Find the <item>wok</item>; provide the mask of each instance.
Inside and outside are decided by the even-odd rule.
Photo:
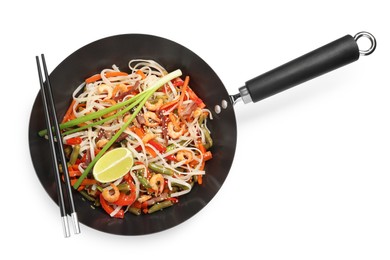
[[[239,88],[239,94],[229,95],[220,79],[208,64],[193,52],[185,47],[172,41],[155,36],[138,34],[127,34],[114,36],[98,40],[87,45],[74,52],[58,65],[51,73],[50,77],[58,118],[62,118],[71,101],[72,92],[87,77],[115,64],[122,70],[126,70],[128,61],[135,58],[154,59],[169,71],[181,69],[184,75],[191,75],[191,86],[212,111],[214,119],[209,121],[209,126],[214,142],[212,149],[213,157],[206,165],[206,173],[202,185],[195,185],[190,193],[180,198],[180,202],[174,206],[152,214],[137,216],[128,213],[124,219],[111,218],[100,208],[92,209],[90,202],[84,200],[78,192],[74,191],[74,200],[80,222],[94,229],[112,234],[125,235],[141,235],[162,231],[180,224],[196,214],[214,197],[226,179],[232,164],[235,152],[237,133],[236,121],[233,105],[241,99],[245,103],[258,101],[315,77],[357,60],[360,55],[368,55],[374,51],[376,44],[375,38],[367,32],[361,32],[354,37],[347,35],[288,63],[246,82],[244,87]],[[38,136],[38,131],[45,128],[44,112],[39,92],[32,107],[29,125],[29,146],[32,160],[37,176],[43,187],[52,199],[58,204],[54,175],[50,161],[49,143],[45,139]],[[368,50],[359,50],[356,41],[361,37],[370,38],[371,46]]]

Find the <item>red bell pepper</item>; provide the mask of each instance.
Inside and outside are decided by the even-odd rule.
[[[82,142],[82,138],[78,137],[72,137],[74,138],[70,138],[66,140],[66,144],[71,145],[76,145],[81,143]]]
[[[130,175],[126,175],[126,178],[125,178],[130,187],[130,193],[131,194],[127,195],[123,193],[120,193],[118,200],[113,203],[120,206],[126,206],[130,205],[134,203],[136,199],[136,187]],[[127,177],[128,176],[130,177]]]
[[[111,214],[114,210],[107,202],[104,198],[102,194],[100,194],[100,202],[102,206],[103,209],[109,214]],[[118,218],[124,218],[124,212],[122,209],[118,211],[113,217]]]
[[[184,82],[181,78],[177,78],[173,80],[172,79],[172,84],[176,87],[181,86],[185,83]]]
[[[165,153],[166,149],[166,147],[160,143],[152,139],[153,140],[149,140],[148,143],[155,148],[161,153]]]
[[[207,107],[206,106],[204,102],[198,97],[192,89],[188,86],[186,91],[187,91],[188,95],[189,93],[189,98],[196,103],[198,107],[203,108]]]

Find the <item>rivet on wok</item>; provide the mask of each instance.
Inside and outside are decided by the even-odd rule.
[[[226,100],[222,100],[221,105],[223,109],[226,109],[228,105],[228,102]]]
[[[215,105],[214,110],[216,114],[219,114],[221,111],[221,107],[219,105]]]

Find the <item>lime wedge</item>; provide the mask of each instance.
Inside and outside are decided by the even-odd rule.
[[[103,155],[96,163],[93,170],[93,175],[96,180],[102,183],[106,183],[114,181],[124,176],[130,170],[133,165],[133,158],[131,153],[129,149],[122,147],[121,148],[117,148],[110,151]]]

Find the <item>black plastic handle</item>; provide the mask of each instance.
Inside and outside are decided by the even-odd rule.
[[[355,61],[358,60],[360,55],[358,45],[352,36],[347,35],[315,50],[289,62],[270,71],[250,80],[245,83],[245,86],[253,102],[261,100],[285,90],[326,73]]]

